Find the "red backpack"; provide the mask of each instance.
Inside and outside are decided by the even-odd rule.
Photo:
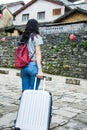
[[[23,45],[18,46],[15,51],[15,67],[17,68],[21,68],[27,66],[28,64],[31,60],[31,58],[29,56],[28,47],[27,49],[27,44],[23,44]]]

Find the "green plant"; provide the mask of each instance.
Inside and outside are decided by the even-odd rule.
[[[65,38],[64,43],[64,44],[68,44],[69,42],[69,38]]]
[[[11,43],[10,48],[13,49],[14,47],[13,43],[12,45]]]
[[[7,33],[5,32],[3,32],[3,36],[7,36]]]
[[[82,42],[81,45],[83,48],[87,49],[87,40],[86,40]]]
[[[2,43],[0,39],[0,45]]]
[[[73,47],[76,47],[76,43],[72,41],[70,41],[70,45]]]

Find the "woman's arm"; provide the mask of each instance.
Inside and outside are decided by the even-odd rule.
[[[43,75],[41,62],[41,52],[40,45],[37,45],[36,48],[36,59],[38,70],[37,78],[38,77],[39,78],[43,78]]]

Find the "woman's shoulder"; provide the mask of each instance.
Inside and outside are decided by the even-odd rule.
[[[36,39],[42,39],[42,37],[38,34],[34,36]]]
[[[42,44],[43,44],[43,42],[42,37],[38,34],[34,36],[34,41],[35,41],[37,45]]]

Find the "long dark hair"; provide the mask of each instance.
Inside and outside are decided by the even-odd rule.
[[[22,43],[28,41],[29,38],[32,33],[33,35],[32,34],[32,39],[33,41],[33,36],[37,34],[39,34],[39,25],[37,21],[38,20],[32,19],[30,19],[27,23],[25,29],[25,31],[24,31],[20,40]]]

